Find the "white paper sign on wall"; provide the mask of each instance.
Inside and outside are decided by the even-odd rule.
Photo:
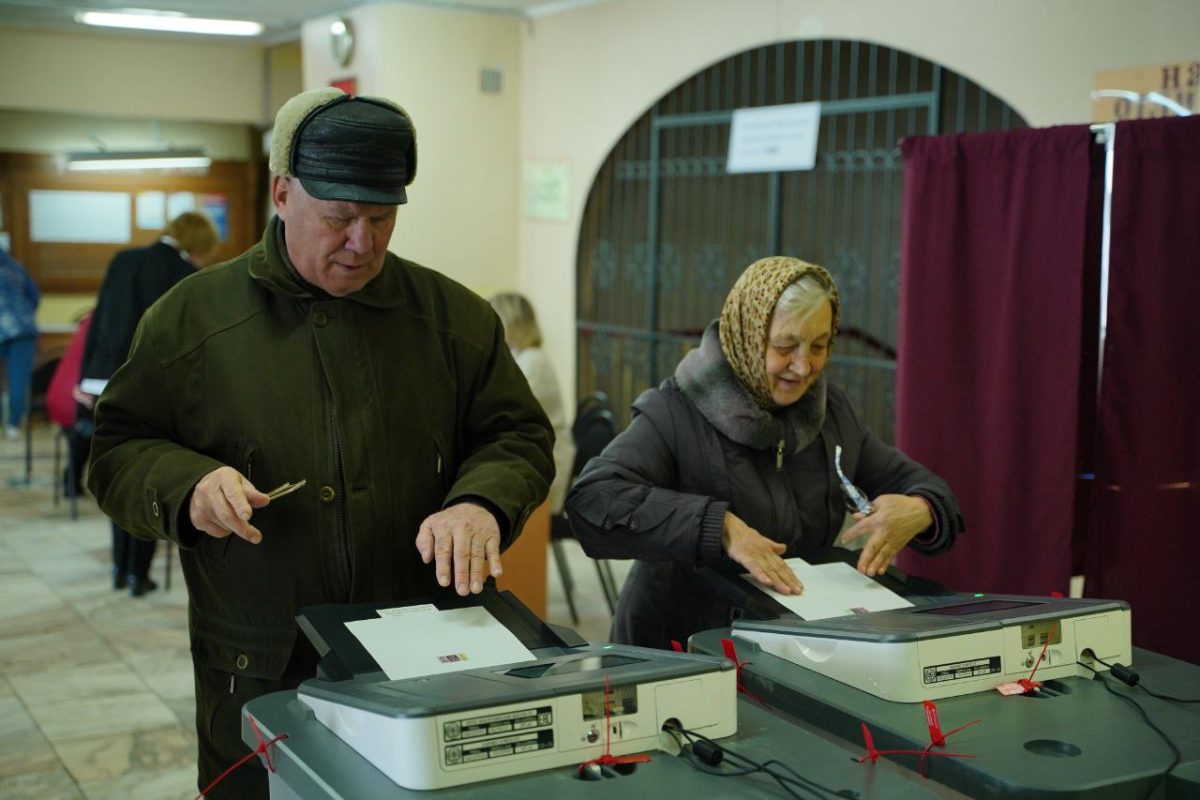
[[[726,169],[730,173],[770,172],[812,169],[815,165],[820,117],[820,102],[812,102],[753,108],[738,109],[733,111]]]
[[[570,164],[564,160],[526,160],[524,169],[525,217],[532,220],[565,221],[569,215]]]

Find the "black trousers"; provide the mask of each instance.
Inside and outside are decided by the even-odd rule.
[[[113,522],[112,526],[112,547],[114,576],[130,576],[142,580],[147,579],[157,543],[153,540],[144,540],[134,537]]]
[[[65,429],[68,451],[68,464],[64,471],[64,495],[68,497],[73,496],[81,496],[83,492],[83,485],[82,481],[84,469],[90,451],[93,423],[89,420],[79,420],[74,427]]]
[[[315,674],[317,657],[311,647],[304,643],[293,656],[287,668],[278,680],[261,679],[194,664],[196,694],[196,725],[198,737],[198,790],[203,790],[232,765],[252,751],[241,739],[242,708],[250,700],[269,693],[296,688],[301,681]],[[269,794],[266,770],[260,756],[256,756],[229,774],[205,796],[206,800],[268,800]]]

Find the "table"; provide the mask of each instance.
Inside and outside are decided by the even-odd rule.
[[[258,743],[245,715],[254,717],[265,740],[285,732],[288,738],[270,747],[275,771],[269,775],[272,800],[360,800],[364,798],[436,798],[440,800],[554,800],[558,798],[619,796],[624,800],[661,800],[668,791],[672,797],[753,798],[787,798],[787,794],[767,775],[716,777],[699,771],[684,757],[655,750],[650,763],[639,765],[632,774],[594,781],[577,779],[575,767],[565,767],[434,791],[406,790],[396,785],[317,721],[293,690],[260,697],[248,703],[243,712],[243,740],[252,747]],[[790,720],[744,701],[739,702],[739,733],[720,741],[724,747],[761,762],[775,758],[810,778],[836,790],[849,789],[860,799],[963,798],[960,794],[892,763],[882,762],[873,766],[855,762],[862,750],[798,720]]]
[[[1106,678],[1120,694],[1133,696],[1181,750],[1182,759],[1167,781],[1160,781],[1173,757],[1168,747],[1128,703],[1110,694],[1097,679],[1070,678],[1048,682],[1048,691],[1039,697],[1005,697],[996,692],[981,692],[936,701],[942,729],[946,732],[975,719],[982,721],[949,738],[947,750],[976,755],[973,759],[931,758],[927,765],[930,778],[975,798],[1070,798],[1092,800],[1127,798],[1200,798],[1200,708],[1160,700]],[[878,749],[922,749],[930,740],[922,704],[886,701],[766,653],[749,641],[734,637],[739,660],[751,662],[742,669],[742,683],[768,706],[862,747],[861,723],[867,723]],[[1200,698],[1200,667],[1135,648],[1134,664],[1144,684],[1157,692],[1186,698]],[[730,628],[698,633],[688,642],[691,652],[722,654],[721,639],[731,637]],[[898,762],[914,768],[915,756],[897,756]]]

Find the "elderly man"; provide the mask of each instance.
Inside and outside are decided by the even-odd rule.
[[[133,534],[178,542],[190,596],[189,615],[196,684],[201,789],[247,752],[240,739],[240,708],[252,697],[295,686],[315,671],[315,656],[292,620],[299,607],[320,603],[385,601],[425,595],[451,584],[460,595],[481,591],[485,578],[501,574],[500,554],[544,497],[553,474],[551,429],[505,345],[503,327],[486,302],[453,281],[386,251],[398,212],[416,170],[416,131],[404,110],[389,101],[324,89],[301,94],[284,105],[276,119],[270,164],[275,217],[260,243],[232,261],[195,274],[163,297],[142,320],[127,363],[115,374],[99,403],[89,484],[105,511]],[[265,773],[257,764],[234,771],[206,796],[238,798],[265,797]],[[266,491],[303,479],[304,489],[271,501]]]

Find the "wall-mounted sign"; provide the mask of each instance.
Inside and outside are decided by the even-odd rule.
[[[813,102],[754,108],[737,109],[733,112],[726,169],[730,173],[770,172],[813,169],[815,163],[821,103]]]
[[[529,160],[524,166],[525,217],[529,219],[537,220],[566,221],[569,216],[569,190],[570,168],[569,163],[563,160]]]
[[[31,190],[29,194],[29,213],[30,239],[34,242],[62,242],[124,244],[131,241],[132,209],[131,195],[126,192]]]
[[[166,196],[166,216],[168,220],[172,220],[179,215],[185,212],[196,210],[196,195],[192,192],[172,192]]]
[[[198,198],[199,209],[211,219],[218,233],[219,240],[223,242],[228,240],[228,200],[226,196],[221,194],[200,194]]]
[[[136,225],[139,229],[160,230],[164,228],[166,224],[165,204],[167,195],[161,191],[146,191],[137,193],[135,197],[135,213]]]
[[[338,89],[351,96],[355,96],[357,92],[356,85],[356,78],[352,77],[330,80],[330,86]]]
[[[1183,115],[1182,110],[1200,114],[1200,58],[1195,60],[1117,70],[1098,71],[1094,77],[1093,122],[1105,122]]]

